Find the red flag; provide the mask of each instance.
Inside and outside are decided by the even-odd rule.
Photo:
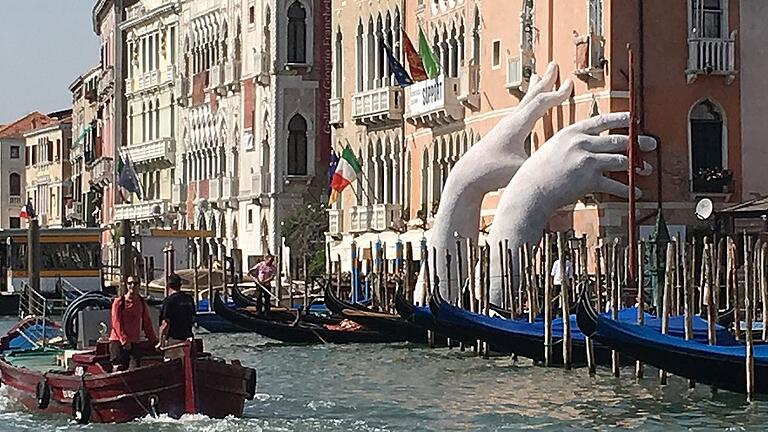
[[[417,52],[404,29],[402,31],[403,47],[408,63],[411,78],[414,82],[426,80],[428,77],[425,71],[421,58]]]

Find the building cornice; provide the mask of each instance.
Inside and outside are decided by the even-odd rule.
[[[157,18],[166,14],[178,14],[180,10],[180,3],[175,2],[173,3],[166,3],[148,12],[141,16],[122,22],[119,26],[119,30],[125,31],[142,24],[154,21]]]

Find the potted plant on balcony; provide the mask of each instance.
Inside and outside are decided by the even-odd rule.
[[[710,167],[708,168],[701,168],[694,177],[694,192],[729,193],[733,177],[733,172],[729,169],[721,167]]]

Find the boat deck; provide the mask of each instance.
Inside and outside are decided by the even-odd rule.
[[[5,355],[5,360],[14,366],[19,367],[23,367],[34,371],[45,372],[52,370],[57,370],[62,368],[57,364],[57,356],[61,355],[64,351],[53,349],[39,349],[37,350],[9,353]]]

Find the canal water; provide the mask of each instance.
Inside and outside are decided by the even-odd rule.
[[[584,368],[571,371],[535,366],[524,360],[516,362],[507,357],[483,359],[457,349],[434,349],[406,344],[337,346],[331,345],[291,346],[273,342],[253,334],[203,335],[207,350],[226,358],[237,357],[258,371],[257,397],[247,403],[244,418],[217,420],[199,416],[186,416],[179,420],[146,418],[133,423],[118,425],[77,425],[62,417],[27,413],[0,389],[0,431],[55,431],[78,430],[109,431],[243,431],[462,431],[473,430],[506,431],[526,429],[559,431],[564,429],[583,430],[629,429],[634,430],[759,430],[768,422],[768,400],[746,405],[743,395],[722,391],[714,393],[705,385],[689,391],[683,379],[672,378],[666,387],[657,386],[656,371],[647,369],[646,378],[638,383],[633,377],[631,368],[623,370],[623,377],[615,380],[605,368],[592,378]]]

